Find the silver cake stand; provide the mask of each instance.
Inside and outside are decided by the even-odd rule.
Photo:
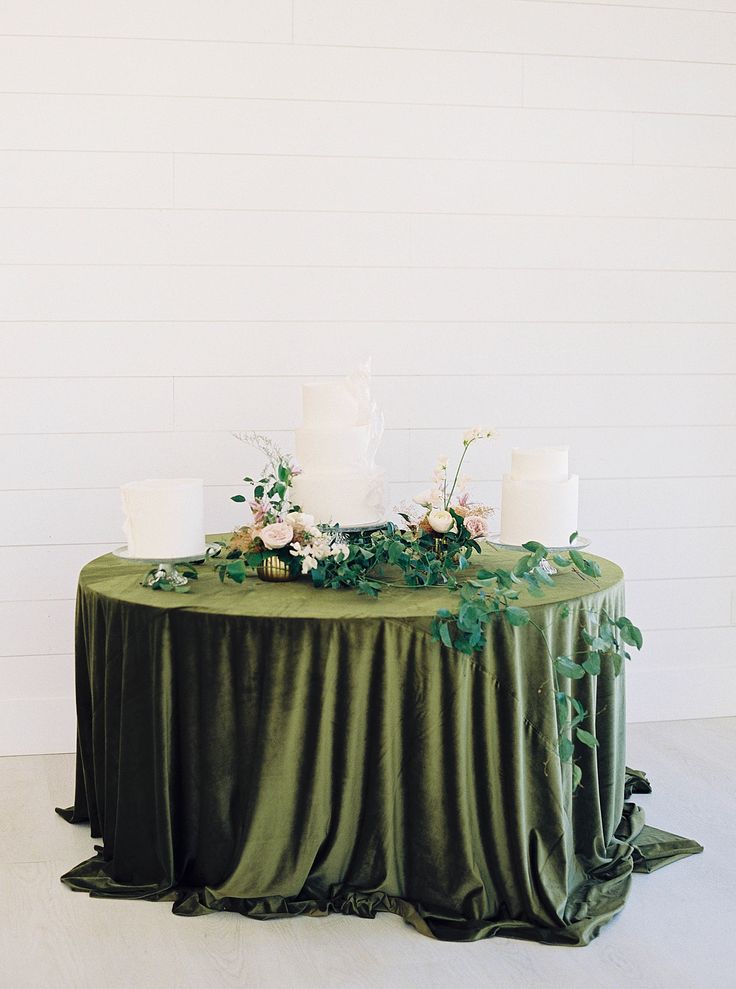
[[[135,557],[130,555],[127,545],[118,548],[113,551],[113,555],[121,559],[134,563],[145,563],[150,565],[151,569],[142,582],[143,586],[152,588],[161,581],[169,583],[174,588],[187,586],[190,580],[176,569],[178,564],[191,563],[204,560],[216,555],[222,548],[218,543],[206,543],[201,552],[194,555],[178,556],[173,558],[147,557]]]
[[[562,546],[548,546],[547,549],[551,552],[564,552],[570,549],[580,550],[588,547],[592,541],[588,538],[578,536],[573,542]],[[496,533],[487,537],[486,541],[491,545],[498,548],[527,552],[522,545],[509,544],[500,541],[500,533]],[[542,570],[550,575],[558,574],[558,569],[548,560],[544,558],[539,565]]]

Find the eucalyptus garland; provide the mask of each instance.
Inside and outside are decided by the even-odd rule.
[[[451,508],[456,528],[442,536],[389,523],[386,528],[342,544],[343,551],[319,560],[309,574],[315,588],[351,588],[374,598],[385,588],[397,584],[417,588],[442,585],[457,598],[448,606],[437,611],[431,626],[432,638],[461,653],[470,654],[484,650],[488,623],[499,618],[516,629],[531,624],[542,638],[552,664],[558,724],[557,748],[561,762],[572,762],[573,789],[577,789],[583,774],[574,759],[577,745],[594,748],[598,745],[593,726],[584,727],[589,715],[579,700],[565,687],[569,681],[598,676],[606,666],[618,677],[625,659],[631,658],[625,647],[642,648],[642,633],[627,617],[585,612],[595,633],[581,626],[580,637],[585,647],[580,654],[554,656],[544,629],[533,620],[531,612],[517,604],[522,589],[535,598],[544,598],[546,589],[555,586],[554,569],[574,571],[581,579],[595,583],[601,572],[597,563],[572,547],[564,552],[552,552],[540,543],[531,541],[523,545],[526,552],[511,570],[486,568],[466,575],[472,554],[482,548],[464,526],[462,517]],[[245,580],[245,563],[255,564],[236,547],[226,551],[225,560],[217,565],[221,579]],[[560,619],[569,618],[569,605],[560,606]],[[578,533],[571,534],[570,543],[574,543]]]

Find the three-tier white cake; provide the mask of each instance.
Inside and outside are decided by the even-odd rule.
[[[291,499],[320,523],[336,524],[346,528],[383,522],[385,515],[385,471],[375,466],[375,455],[383,430],[383,419],[371,398],[368,372],[363,372],[335,381],[310,383],[303,386],[303,424],[295,433],[296,462],[303,471],[294,478]]]
[[[518,546],[533,539],[547,546],[567,546],[571,534],[577,530],[579,476],[569,474],[568,463],[569,447],[563,446],[533,449],[512,449],[511,471],[503,477],[502,485],[500,542]]]

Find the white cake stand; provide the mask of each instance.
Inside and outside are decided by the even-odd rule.
[[[186,586],[190,580],[178,571],[176,564],[191,563],[209,558],[217,554],[223,548],[217,543],[206,543],[201,552],[194,555],[178,556],[173,558],[147,557],[135,557],[130,555],[127,545],[118,548],[113,551],[114,556],[130,562],[149,564],[152,568],[142,582],[144,586],[153,588],[158,583],[164,581],[170,583],[174,588]]]
[[[580,550],[588,547],[592,541],[588,538],[578,536],[575,541],[566,545],[554,546],[548,546],[547,549],[553,552],[563,552],[572,549]],[[525,548],[521,545],[504,543],[500,541],[500,533],[496,533],[487,537],[486,540],[490,544],[500,548],[510,549],[522,551]]]
[[[580,550],[588,547],[592,541],[588,538],[578,536],[573,542],[563,546],[550,546],[546,548],[551,552],[563,552],[571,549]],[[509,549],[521,551],[525,551],[522,545],[509,544],[499,541],[500,533],[496,533],[487,537],[486,541],[491,545],[498,548]],[[541,569],[549,575],[553,575],[558,573],[557,568],[548,560],[544,558],[539,565]]]

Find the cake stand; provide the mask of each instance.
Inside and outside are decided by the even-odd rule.
[[[127,545],[120,547],[113,551],[114,556],[130,562],[149,564],[152,568],[142,582],[143,586],[154,588],[158,583],[165,582],[170,584],[173,589],[184,587],[189,584],[189,579],[177,570],[177,564],[198,562],[214,556],[223,548],[218,543],[206,543],[201,552],[194,555],[177,556],[172,558],[150,557],[135,557],[130,555]]]
[[[562,546],[548,546],[547,549],[551,552],[564,552],[571,549],[580,550],[588,547],[592,541],[588,538],[578,536],[573,542]],[[500,533],[496,533],[487,537],[486,541],[492,546],[503,549],[509,549],[521,551],[526,551],[522,545],[509,544],[500,541]],[[541,570],[550,575],[558,574],[557,568],[547,559],[543,559],[539,565]]]

